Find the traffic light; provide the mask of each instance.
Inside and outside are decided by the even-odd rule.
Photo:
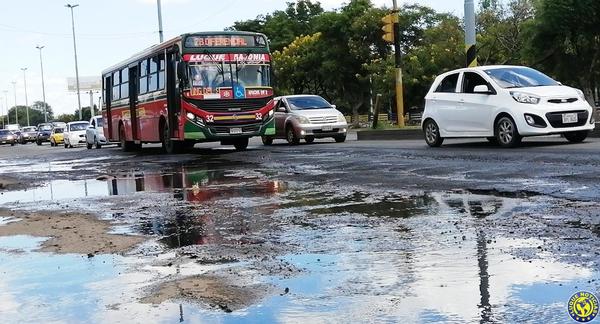
[[[382,20],[384,22],[384,26],[382,28],[383,32],[384,30],[384,34],[382,37],[386,42],[390,43],[394,43],[395,38],[394,35],[394,24],[398,23],[398,14],[396,13],[392,13],[383,17]]]

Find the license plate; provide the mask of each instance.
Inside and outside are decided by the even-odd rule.
[[[232,134],[242,134],[242,129],[240,128],[231,128],[229,133]]]
[[[322,131],[332,131],[333,129],[333,127],[331,126],[323,126],[322,129]]]
[[[564,113],[566,114],[562,114],[562,120],[563,124],[573,123],[577,123],[578,121],[578,114],[576,113]]]

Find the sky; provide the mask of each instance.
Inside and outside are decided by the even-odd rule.
[[[25,81],[27,85],[27,97],[29,105],[42,99],[42,86],[40,62],[40,52],[35,46],[44,46],[42,53],[46,94],[46,100],[52,107],[56,115],[63,113],[73,113],[77,107],[77,94],[67,90],[67,78],[75,76],[75,69],[70,9],[65,7],[66,3],[79,4],[74,10],[74,15],[79,73],[79,77],[99,77],[102,70],[159,41],[156,0],[4,0],[0,14],[0,43],[2,47],[0,59],[0,113],[6,114],[6,102],[10,108],[15,105],[15,89],[17,105],[25,105]],[[164,38],[168,39],[187,32],[222,30],[237,21],[244,20],[285,8],[287,0],[162,0],[162,10]],[[429,6],[441,12],[450,12],[462,18],[464,0],[398,0],[398,4],[415,3]],[[320,0],[323,7],[328,10],[341,7],[346,1],[334,0]],[[371,0],[375,5],[392,7],[392,0]],[[81,93],[81,106],[89,106],[90,98],[88,93]],[[99,93],[94,95],[94,102],[98,102]],[[24,74],[21,68],[27,68]],[[16,81],[14,89],[12,81]]]

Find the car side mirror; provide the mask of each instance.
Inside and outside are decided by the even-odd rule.
[[[279,107],[277,110],[277,112],[283,112],[283,113],[287,112],[286,108],[284,107]]]
[[[330,106],[334,109],[337,109],[337,106],[334,104],[333,104]]]
[[[478,85],[474,87],[473,92],[473,93],[484,94],[492,94],[492,92],[489,87],[488,85]]]

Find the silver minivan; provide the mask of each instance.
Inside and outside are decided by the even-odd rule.
[[[263,144],[267,145],[271,145],[274,139],[279,138],[286,139],[290,144],[294,145],[298,144],[302,138],[308,143],[312,143],[317,138],[332,138],[337,142],[345,142],[348,126],[345,118],[341,112],[336,109],[335,105],[332,105],[320,96],[314,95],[289,95],[275,98],[275,121],[276,135],[262,137]]]

